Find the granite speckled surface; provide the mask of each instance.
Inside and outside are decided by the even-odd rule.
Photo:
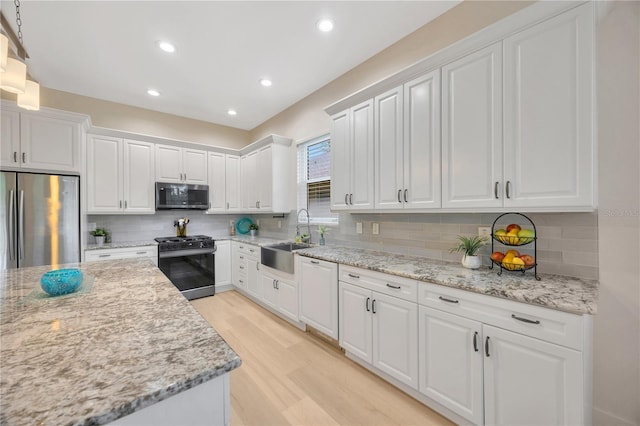
[[[295,251],[300,255],[400,276],[417,280],[508,299],[577,314],[595,314],[597,310],[598,281],[554,275],[541,274],[541,281],[537,281],[533,276],[533,270],[523,273],[504,271],[500,277],[496,269],[484,268],[477,270],[469,270],[456,263],[433,260],[419,257],[333,246],[324,246]]]
[[[150,240],[145,240],[141,241],[117,242],[110,243],[106,243],[100,246],[93,244],[88,244],[85,250],[93,250],[114,249],[119,248],[138,247],[154,245],[157,245],[157,242]]]
[[[290,243],[294,241],[294,237],[285,239],[278,239],[267,237],[259,237],[261,236],[252,237],[248,235],[238,235],[234,236],[229,236],[224,239],[229,239],[233,241],[246,243],[261,247],[263,246],[276,244],[283,243]]]
[[[53,268],[48,266],[0,271],[0,425],[91,425],[107,423],[226,373],[241,365],[241,360],[216,331],[196,311],[153,263],[147,259],[131,259],[64,265],[80,268],[84,274],[95,277],[90,293],[69,295],[32,303],[20,302],[37,285],[42,274]]]

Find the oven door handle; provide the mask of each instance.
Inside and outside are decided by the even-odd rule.
[[[159,259],[167,258],[171,258],[189,256],[207,254],[211,254],[211,255],[215,254],[216,248],[207,248],[203,249],[197,249],[177,250],[165,252],[159,252]]]

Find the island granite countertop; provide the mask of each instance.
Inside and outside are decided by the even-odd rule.
[[[86,246],[84,250],[94,250],[115,249],[119,248],[140,247],[158,245],[158,243],[152,240],[143,240],[141,241],[130,241],[116,242],[104,243],[103,245],[89,244]]]
[[[175,287],[149,259],[131,259],[63,265],[67,267],[79,267],[89,281],[93,278],[92,290],[60,297],[34,300],[24,298],[37,286],[42,273],[55,268],[50,266],[25,268],[0,271],[0,424],[15,425],[84,425],[105,424],[224,374],[240,366],[241,360],[216,331],[197,312]]]
[[[554,275],[542,274],[539,282],[534,277],[532,271],[525,272],[525,274],[505,271],[499,277],[497,270],[484,267],[477,270],[467,269],[456,263],[427,259],[427,258],[336,246],[322,246],[295,251],[299,255],[381,272],[417,280],[536,305],[576,314],[597,314],[598,281]]]

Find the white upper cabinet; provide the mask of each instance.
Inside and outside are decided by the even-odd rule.
[[[497,43],[443,66],[442,74],[442,207],[447,208],[480,207],[502,207],[502,198],[498,193],[502,180],[502,43]]]
[[[106,214],[111,213],[144,214],[155,213],[155,194],[154,187],[155,165],[154,145],[150,143],[103,136],[89,135],[87,142],[87,212],[94,214],[99,213]]]
[[[226,206],[226,210],[230,212],[241,210],[241,193],[240,156],[227,154],[225,157],[225,186]]]
[[[208,174],[209,196],[209,207],[208,212],[226,212],[226,185],[225,154],[216,152],[208,152]]]
[[[375,156],[376,160],[375,175],[375,208],[380,209],[418,209],[437,208],[441,206],[440,151],[440,70],[435,70],[375,98]]]
[[[331,186],[332,210],[361,209],[372,209],[374,205],[374,141],[373,100],[368,100],[332,117],[332,147]]]
[[[593,22],[589,10],[590,4],[572,10],[505,39],[504,44],[504,138],[504,155],[505,207],[543,207],[547,206],[588,207],[594,205],[594,183],[593,162],[594,158],[592,89],[593,79]]]
[[[34,112],[21,112],[8,103],[3,102],[1,116],[1,166],[7,167],[36,170],[79,173],[81,169],[81,158],[82,124],[87,119],[76,114],[46,110]]]
[[[165,145],[155,145],[156,176],[156,180],[162,182],[184,183],[195,184],[207,184],[207,152],[202,150]]]
[[[286,213],[290,212],[290,198],[294,168],[291,156],[290,146],[291,140],[272,135],[268,137],[269,141],[266,145],[258,147],[242,156],[240,161],[241,173],[242,201],[242,210],[246,211],[272,213],[270,212]]]

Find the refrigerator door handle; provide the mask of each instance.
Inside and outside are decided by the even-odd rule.
[[[9,260],[15,260],[15,226],[14,222],[15,206],[15,199],[14,190],[10,190],[9,194],[8,211],[8,223],[9,245]]]
[[[24,191],[20,189],[19,211],[18,222],[19,244],[19,260],[24,260],[24,224],[25,220],[24,203]]]

